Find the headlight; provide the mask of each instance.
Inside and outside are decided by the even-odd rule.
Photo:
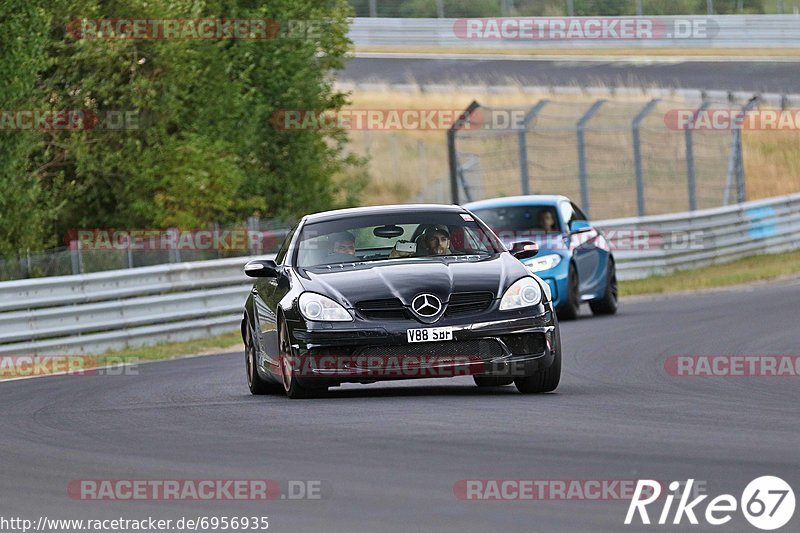
[[[506,291],[501,299],[500,310],[508,310],[532,306],[538,304],[541,300],[541,290],[537,282],[533,278],[527,277],[519,280],[510,286]]]
[[[299,296],[299,306],[301,314],[308,320],[317,321],[352,321],[352,318],[348,311],[338,303],[327,297],[316,293],[306,292]]]
[[[558,265],[562,259],[560,255],[556,254],[550,254],[535,258],[530,261],[525,263],[525,266],[532,272],[539,272],[551,269]]]

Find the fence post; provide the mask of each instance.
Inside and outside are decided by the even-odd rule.
[[[636,0],[636,15],[639,16],[643,16],[643,7],[642,0]]]
[[[693,128],[698,116],[711,104],[707,101],[703,101],[700,107],[694,112],[692,122],[684,131],[685,137],[685,148],[687,167],[687,184],[688,190],[689,210],[693,211],[697,209],[696,198],[696,176],[693,147]]]
[[[80,253],[80,246],[79,241],[75,240],[71,240],[69,246],[70,250],[72,273],[75,275],[82,273],[82,269]]]
[[[254,243],[253,239],[251,235],[260,231],[260,219],[256,216],[250,216],[247,220],[248,236],[247,234],[248,243],[248,247],[250,255],[257,255],[262,253],[263,238],[259,238],[258,244]],[[263,233],[262,235],[259,237],[263,237]]]
[[[579,120],[576,126],[579,173],[579,181],[580,185],[582,209],[588,216],[589,210],[589,199],[587,179],[585,149],[585,126],[607,100],[602,99],[595,102]]]
[[[645,107],[637,114],[632,123],[633,143],[634,159],[636,180],[638,216],[645,216],[645,203],[644,190],[643,171],[641,158],[640,129],[641,123],[657,104],[660,99],[653,99],[645,105]]]
[[[132,239],[129,234],[126,239],[126,252],[127,258],[128,268],[133,268],[133,260],[132,243]]]
[[[477,101],[473,101],[465,110],[447,131],[448,158],[449,164],[450,183],[452,203],[458,205],[459,201],[458,181],[459,175],[459,165],[455,142],[457,132],[469,119],[471,115],[480,105]]]
[[[574,16],[574,0],[567,0],[567,13],[570,17]]]
[[[373,18],[377,17],[377,0],[369,0],[368,4],[369,6],[369,15],[372,19]]]
[[[733,124],[732,131],[731,152],[729,158],[728,174],[726,182],[724,205],[729,205],[730,201],[731,191],[735,179],[736,191],[736,201],[739,203],[746,201],[746,193],[743,160],[742,135],[741,136],[742,126],[747,114],[758,102],[758,97],[754,96],[742,107]]]
[[[714,15],[714,5],[713,0],[707,0],[707,11],[708,15]]]
[[[546,99],[542,99],[526,113],[518,133],[519,157],[521,176],[521,191],[522,195],[530,195],[530,190],[528,166],[527,140],[527,129],[529,124],[538,114],[541,110],[550,101]]]

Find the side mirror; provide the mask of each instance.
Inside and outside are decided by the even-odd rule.
[[[539,251],[539,246],[535,242],[529,241],[514,242],[510,251],[513,256],[519,260],[531,258],[537,255]]]
[[[573,220],[569,225],[570,233],[580,233],[590,231],[592,230],[592,227],[588,221],[582,220]]]
[[[255,278],[272,277],[278,277],[278,267],[274,260],[251,260],[244,267],[244,271],[247,276]]]

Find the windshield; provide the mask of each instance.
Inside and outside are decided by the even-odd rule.
[[[470,214],[455,212],[409,212],[357,216],[304,225],[298,242],[295,265],[305,268],[347,262],[385,261],[406,258],[433,258],[441,256],[493,255],[503,250],[502,244],[492,235],[484,231]]]
[[[561,228],[555,206],[549,205],[527,205],[480,209],[472,211],[498,235],[503,242],[512,242],[528,239],[530,235],[545,233],[561,233]]]

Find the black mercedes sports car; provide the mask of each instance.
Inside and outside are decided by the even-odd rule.
[[[274,260],[259,259],[248,262],[244,273],[257,279],[246,302],[241,329],[245,346],[247,381],[252,394],[285,392],[290,398],[308,397],[345,382],[369,383],[381,380],[472,375],[477,386],[502,386],[514,383],[521,393],[553,392],[559,384],[561,369],[560,333],[547,285],[519,261],[536,255],[538,249],[534,242],[516,242],[510,252],[483,222],[462,206],[406,205],[347,209],[307,215],[289,232]]]

